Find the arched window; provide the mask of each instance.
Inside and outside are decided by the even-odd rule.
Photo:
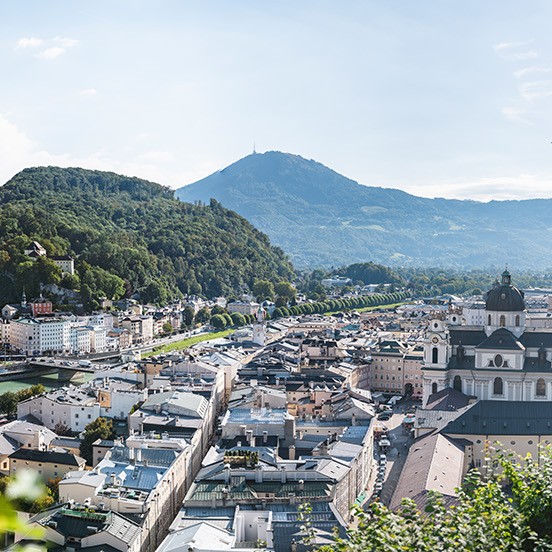
[[[516,327],[520,326],[520,316],[518,315],[516,315],[515,320],[515,325]]]
[[[506,324],[505,319],[505,315],[501,315],[500,317],[499,326],[504,327]]]
[[[488,325],[491,325],[491,316],[489,313],[488,318]]]
[[[537,381],[536,386],[536,395],[539,396],[545,396],[546,394],[546,384],[544,379],[540,377]]]
[[[462,384],[461,377],[457,375],[457,376],[454,377],[453,384],[453,388],[458,391],[462,392]]]
[[[438,350],[435,346],[432,350],[432,363],[436,364],[437,362],[438,364]]]
[[[503,395],[503,382],[502,378],[498,377],[494,378],[493,393],[495,395]]]
[[[438,393],[437,392],[437,384],[438,383],[434,382],[432,384],[432,394]]]

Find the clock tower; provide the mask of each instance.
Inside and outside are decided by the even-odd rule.
[[[429,396],[447,387],[448,386],[447,375],[447,368],[449,357],[448,337],[445,323],[439,319],[432,319],[429,325],[427,335],[424,344],[423,376],[424,404]]]

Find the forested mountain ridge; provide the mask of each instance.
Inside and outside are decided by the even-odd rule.
[[[251,287],[255,279],[263,278],[275,281],[292,277],[293,269],[283,251],[271,246],[268,238],[240,216],[214,201],[206,205],[185,204],[174,199],[173,191],[158,184],[112,173],[74,168],[38,167],[23,170],[0,188],[0,296],[3,301],[15,301],[25,286],[27,294],[38,294],[39,283],[60,283],[67,287],[81,290],[86,301],[95,301],[101,296],[116,297],[139,292],[144,301],[162,302],[184,293],[203,293],[209,296],[236,293]],[[68,254],[75,257],[77,274],[62,281],[60,271],[50,260],[42,258],[34,261],[23,254],[31,240],[37,240],[47,251],[48,257]]]
[[[242,215],[288,253],[297,267],[336,266],[369,260],[387,265],[414,266],[448,266],[462,268],[501,266],[508,262],[519,268],[541,268],[552,266],[552,250],[549,246],[549,236],[552,229],[552,199],[480,202],[468,200],[431,199],[414,196],[400,190],[365,186],[343,176],[319,163],[291,154],[271,151],[263,154],[252,154],[222,170],[176,191],[176,196],[185,201],[208,201],[213,198]]]

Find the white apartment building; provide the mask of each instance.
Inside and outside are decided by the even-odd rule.
[[[108,326],[85,326],[71,319],[47,318],[24,318],[10,321],[10,325],[0,324],[2,332],[0,338],[4,339],[8,338],[12,348],[26,354],[41,354],[45,352],[64,352],[81,353],[100,352],[106,350]]]
[[[70,341],[70,325],[69,321],[60,319],[39,319],[30,318],[26,319],[12,320],[10,323],[10,343],[13,349],[21,351],[22,353],[37,354],[48,351],[65,351],[69,349]]]
[[[101,416],[101,410],[100,403],[94,394],[90,394],[83,388],[61,388],[40,396],[29,399],[18,404],[17,413],[18,420],[27,415],[32,415],[48,428],[54,430],[57,424],[67,426],[72,432],[81,432],[87,424]]]

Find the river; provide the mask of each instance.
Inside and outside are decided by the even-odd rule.
[[[93,379],[95,374],[91,373],[84,373],[70,382],[65,381],[59,381],[56,373],[22,380],[4,381],[0,381],[0,395],[9,391],[13,392],[28,388],[36,384],[41,384],[45,387],[47,391],[57,388],[69,385],[71,382],[74,385],[80,385],[87,381]]]

